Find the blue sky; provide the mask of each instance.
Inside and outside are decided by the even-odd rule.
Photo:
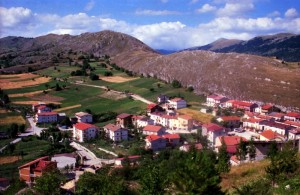
[[[207,44],[220,38],[239,39],[247,40],[255,36],[280,33],[281,32],[300,33],[300,0],[109,0],[20,0],[0,0],[0,37],[13,36],[35,37],[52,33],[77,35],[86,32],[95,32],[107,29],[125,33],[133,36],[139,39],[155,49],[180,49]]]

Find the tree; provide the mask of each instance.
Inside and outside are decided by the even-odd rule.
[[[89,78],[92,80],[99,80],[99,76],[97,74],[91,73],[90,74]]]
[[[55,91],[61,91],[62,89],[57,82],[55,86]]]
[[[242,138],[240,138],[240,141],[237,147],[237,151],[236,155],[239,161],[240,159],[241,163],[242,161],[246,160],[247,150],[247,143],[245,141],[244,142]]]
[[[9,135],[11,138],[15,138],[17,136],[18,132],[18,124],[14,123],[13,122],[10,126],[9,131]]]
[[[278,150],[276,141],[271,141],[271,142],[268,149],[267,156],[267,157],[271,159],[277,155],[278,154]]]
[[[20,133],[24,133],[25,131],[25,124],[21,124],[18,128],[18,130]]]
[[[269,178],[272,183],[274,187],[275,183],[282,182],[284,181],[292,175],[294,174],[297,169],[299,169],[299,164],[300,166],[297,156],[297,151],[294,147],[292,142],[291,141],[286,143],[285,144],[282,151],[278,152],[276,155],[271,158],[271,163],[270,165],[266,167],[267,178]]]
[[[193,86],[189,86],[187,89],[188,92],[193,92],[194,90]]]
[[[228,173],[230,170],[230,158],[227,152],[227,147],[225,143],[223,136],[222,139],[222,144],[219,150],[218,154],[218,158],[217,169],[219,172],[220,173]]]
[[[104,74],[104,76],[113,76],[113,73],[110,71],[105,71]]]
[[[255,160],[256,156],[256,148],[255,148],[253,139],[251,138],[250,142],[249,143],[248,150],[249,158],[251,161]]]
[[[154,92],[154,88],[150,88],[149,91]]]
[[[36,191],[42,194],[51,195],[56,194],[60,194],[60,186],[63,181],[65,181],[65,179],[63,175],[56,169],[55,169],[48,172],[43,173],[41,177],[36,178],[36,184],[34,188]]]
[[[174,173],[173,171],[171,182],[174,186],[174,190],[180,193],[185,194],[223,194],[219,185],[220,181],[221,181],[218,173],[215,168],[215,164],[216,158],[214,153],[207,150],[203,151],[191,150],[185,155],[176,161],[181,161],[179,166],[178,164],[177,169]]]
[[[164,194],[166,186],[166,183],[163,177],[161,176],[159,168],[157,165],[149,164],[148,165],[148,166],[143,173],[143,177],[140,179],[139,183],[141,187],[140,190],[141,194],[154,195],[158,194],[156,195]]]
[[[180,88],[181,87],[181,83],[177,80],[173,80],[172,83],[172,87],[175,88]]]
[[[61,127],[62,126],[70,127],[72,124],[72,122],[71,122],[69,117],[65,117],[60,123]]]

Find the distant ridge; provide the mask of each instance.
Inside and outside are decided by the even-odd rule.
[[[185,49],[189,51],[194,50],[205,50],[212,51],[220,53],[227,53],[231,52],[251,54],[265,56],[273,56],[285,61],[289,61],[291,62],[295,61],[300,62],[300,35],[298,35],[287,33],[281,33],[279,34],[254,37],[254,38],[247,41],[238,40],[234,39],[220,39],[207,45]]]
[[[92,58],[99,56],[109,55],[111,63],[115,63],[119,66],[132,72],[137,75],[152,76],[167,82],[171,82],[177,79],[184,87],[193,86],[196,93],[203,94],[219,93],[232,98],[247,100],[255,100],[265,102],[272,102],[283,105],[300,107],[300,70],[299,65],[295,63],[292,67],[278,59],[247,54],[232,53],[217,53],[210,51],[185,51],[164,55],[154,50],[139,40],[131,36],[121,33],[110,31],[103,31],[94,33],[86,33],[76,36],[51,34],[34,38],[8,37],[0,39],[0,57],[1,63],[9,61],[9,67],[0,69],[1,72],[8,71],[14,71],[19,67],[29,68],[33,64],[35,69],[56,65],[60,63],[68,63],[69,56],[76,62],[81,63],[79,57],[84,55]],[[275,37],[269,36],[261,37],[251,40],[255,42],[264,42],[263,46],[283,43],[282,39],[292,40],[300,36],[288,35],[283,35]],[[220,47],[231,48],[246,42],[239,43],[239,40],[228,40],[222,39],[217,41],[216,47]],[[283,45],[281,50],[285,51]]]

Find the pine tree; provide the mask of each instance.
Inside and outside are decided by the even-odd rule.
[[[247,143],[241,138],[237,148],[237,152],[236,155],[239,161],[240,159],[241,163],[242,161],[246,160],[247,150]]]
[[[256,156],[256,149],[254,145],[253,139],[251,137],[251,140],[250,140],[248,149],[249,157],[251,161],[255,160]]]
[[[218,157],[218,161],[217,168],[220,174],[221,173],[228,173],[230,170],[230,161],[229,163],[230,158],[227,152],[227,147],[224,140],[224,137],[222,137],[222,144],[219,150]]]

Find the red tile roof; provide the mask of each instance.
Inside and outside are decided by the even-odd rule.
[[[148,135],[146,138],[149,142],[154,141],[160,139],[165,139],[161,137],[162,136],[152,135]]]
[[[31,165],[37,163],[42,160],[48,160],[49,158],[49,156],[43,156],[45,157],[41,157],[37,159],[36,159],[25,164],[20,166],[19,168],[18,166],[19,169],[30,166]]]
[[[46,108],[48,106],[42,105],[37,108],[39,110]]]
[[[260,135],[270,140],[277,138],[277,137],[282,138],[283,138],[281,135],[271,130],[264,130]]]
[[[300,127],[300,122],[292,121],[287,120],[283,122],[285,123],[284,124],[290,125],[296,127]]]
[[[135,115],[131,117],[133,118],[131,119],[136,119],[137,120],[145,118],[145,116]]]
[[[204,124],[203,127],[206,127],[208,131],[212,131],[213,132],[218,131],[222,131],[224,128],[218,125],[213,123],[208,123],[210,124]]]
[[[180,139],[180,138],[179,134],[166,134],[161,136],[164,138],[169,139]]]
[[[105,128],[111,131],[116,131],[120,129],[121,129],[121,127],[113,124],[108,124],[103,127],[104,128]]]
[[[171,119],[177,119],[177,116],[173,115],[174,116],[170,115],[164,114],[166,115],[161,116],[162,118]]]
[[[160,131],[163,127],[162,126],[152,125],[148,125],[144,127],[143,131],[147,131],[156,132]]]
[[[45,112],[41,113],[37,113],[38,116],[44,116],[57,115],[57,112]]]
[[[40,160],[37,165],[34,169],[34,171],[41,171],[47,167],[49,165],[55,163],[55,162],[50,161]]]
[[[266,104],[261,107],[263,110],[267,110],[273,107],[274,106],[270,104]]]
[[[250,118],[248,119],[244,122],[257,123],[264,121],[264,119]]]
[[[83,131],[88,129],[91,128],[98,128],[94,125],[92,125],[87,123],[79,122],[81,123],[76,123],[74,126],[76,129],[81,130]]]
[[[182,98],[174,98],[169,101],[176,102],[183,100]]]
[[[296,112],[290,112],[286,114],[286,116],[293,117],[300,118],[300,113]]]
[[[240,117],[236,116],[224,116],[222,117],[221,117],[223,121],[239,121],[240,119]]]
[[[132,116],[130,115],[132,114],[123,113],[121,114],[120,114],[116,117],[122,119]]]
[[[147,109],[151,109],[155,107],[156,106],[158,105],[156,104],[148,104],[147,107]]]
[[[239,144],[241,139],[244,141],[248,141],[244,138],[239,136],[222,136],[218,137],[221,143],[222,143],[223,139],[224,139],[225,144],[227,147],[230,146],[237,145]]]

